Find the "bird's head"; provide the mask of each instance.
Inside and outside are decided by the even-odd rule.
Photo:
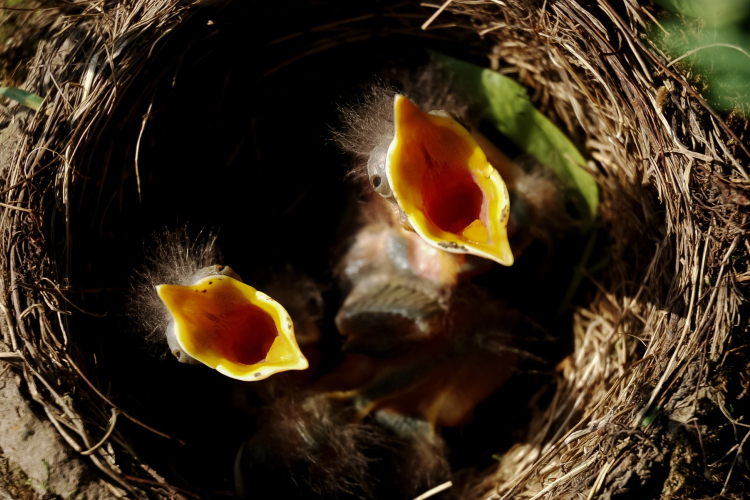
[[[308,368],[308,363],[298,347],[291,318],[284,308],[269,296],[242,282],[237,274],[226,266],[211,266],[197,271],[188,285],[161,284],[156,287],[157,294],[169,311],[172,317],[166,329],[167,340],[171,351],[181,363],[202,363],[229,377],[245,381],[255,381],[264,379],[275,373],[290,370],[302,370]]]
[[[507,226],[510,209],[508,192],[505,184],[498,172],[487,160],[487,156],[467,128],[455,117],[443,111],[424,112],[406,97],[396,94],[394,101],[394,134],[391,141],[385,139],[372,150],[368,159],[367,172],[370,184],[377,193],[397,206],[404,224],[417,233],[431,245],[449,252],[475,255],[493,260],[504,265],[512,265],[514,258],[508,241]]]

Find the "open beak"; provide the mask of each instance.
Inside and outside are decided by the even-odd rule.
[[[431,245],[453,253],[467,253],[490,259],[508,267],[514,262],[507,235],[507,226],[509,211],[509,198],[505,183],[470,133],[454,119],[442,112],[425,113],[403,95],[396,95],[394,103],[395,135],[387,153],[386,174],[397,203],[415,231]]]
[[[284,308],[270,297],[250,286],[228,276],[208,276],[189,286],[173,285],[160,285],[156,287],[158,295],[167,307],[175,320],[175,336],[179,345],[188,355],[227,376],[244,381],[255,381],[264,379],[275,373],[290,370],[305,370],[309,364],[302,354],[295,339],[292,320]]]

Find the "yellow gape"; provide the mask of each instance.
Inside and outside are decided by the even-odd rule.
[[[248,285],[227,276],[209,276],[189,286],[173,285],[160,285],[156,287],[158,295],[167,307],[175,320],[175,336],[181,348],[190,356],[225,375],[242,381],[255,381],[264,379],[275,373],[290,370],[305,370],[308,366],[308,362],[301,352],[295,339],[292,320],[286,310],[270,297]]]
[[[510,210],[508,192],[504,182],[470,133],[454,119],[441,112],[426,113],[404,96],[396,95],[394,103],[395,135],[387,153],[386,172],[395,200],[415,231],[430,244],[450,252],[471,254],[490,259],[508,267],[515,261],[507,238],[507,224]]]

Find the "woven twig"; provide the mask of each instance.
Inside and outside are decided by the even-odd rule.
[[[403,31],[426,37],[458,32],[488,54],[491,65],[526,85],[535,103],[577,141],[602,189],[599,225],[607,232],[608,261],[585,270],[598,290],[589,305],[574,314],[575,352],[560,365],[556,392],[549,406],[538,411],[528,427],[528,439],[506,452],[499,467],[467,496],[555,498],[613,495],[627,486],[627,473],[635,470],[642,486],[650,480],[636,465],[648,460],[669,464],[676,444],[665,436],[666,421],[680,408],[695,407],[697,399],[710,400],[727,415],[727,424],[744,429],[744,424],[726,410],[719,380],[740,353],[744,331],[741,303],[747,291],[749,247],[746,239],[747,141],[736,119],[733,129],[707,107],[676,66],[642,37],[656,14],[637,0],[627,0],[614,6],[603,0],[588,8],[573,1],[459,0],[434,5],[436,16],[405,15]],[[66,300],[70,263],[67,254],[72,185],[94,167],[88,164],[94,144],[137,77],[197,7],[186,2],[134,0],[130,2],[80,2],[58,7],[61,19],[39,47],[23,87],[46,98],[43,110],[35,113],[11,105],[0,153],[2,208],[0,212],[0,299],[6,360],[17,367],[30,394],[71,447],[88,458],[110,480],[114,494],[179,498],[181,493],[130,454],[116,423],[130,416],[105,397],[79,365],[68,316],[82,313]],[[261,72],[261,79],[307,56],[373,36],[357,17],[335,25],[335,35],[317,37],[315,30],[294,35],[305,41]],[[725,494],[743,490],[731,483],[746,436],[740,433],[736,442],[718,443],[727,454],[709,465],[708,491]],[[61,210],[66,224],[57,254],[52,255],[53,229],[48,226],[47,210]],[[685,424],[686,431],[701,436],[701,425]],[[651,418],[657,408],[663,417]]]

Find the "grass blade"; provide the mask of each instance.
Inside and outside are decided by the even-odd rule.
[[[17,102],[24,106],[37,111],[41,108],[43,102],[43,98],[37,95],[27,91],[13,87],[0,87],[0,95]]]

